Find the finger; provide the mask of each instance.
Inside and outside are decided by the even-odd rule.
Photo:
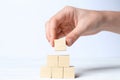
[[[84,26],[83,28],[82,25],[78,25],[75,29],[74,27],[74,30],[69,33],[66,37],[66,42],[68,46],[71,46],[81,35],[85,30]]]
[[[65,16],[64,12],[61,11],[58,13],[50,19],[49,23],[49,27],[50,37],[50,42],[53,47],[54,47],[54,39],[58,38],[57,37],[57,32],[59,32],[58,28],[59,30],[59,26],[64,20]]]
[[[49,29],[50,35],[50,42],[53,47],[54,47],[54,39],[56,39],[56,37],[57,31],[56,33],[57,27],[57,22],[53,20],[51,20],[50,23],[49,27],[50,25]]]
[[[46,35],[47,40],[50,42],[50,37],[49,26],[48,27],[49,23],[48,20],[45,25],[45,29]]]
[[[75,28],[73,31],[69,33],[66,37],[66,43],[69,47],[70,46],[77,40],[80,35],[79,35],[77,30]]]

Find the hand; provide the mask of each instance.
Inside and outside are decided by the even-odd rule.
[[[83,9],[76,8],[69,6],[68,6],[64,8],[51,18],[46,24],[46,36],[48,40],[51,44],[53,47],[54,45],[54,39],[57,39],[65,36],[66,38],[66,42],[68,46],[70,46],[81,36],[83,36],[95,34],[105,29],[104,27],[109,25],[108,24],[110,21],[110,19],[106,17],[104,12],[100,11],[87,10]],[[105,30],[109,30],[109,28],[107,29],[107,26]]]

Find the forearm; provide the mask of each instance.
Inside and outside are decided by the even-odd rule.
[[[120,12],[114,12],[110,11],[112,12],[108,11],[104,11],[106,12],[102,12],[102,14],[104,18],[103,17],[104,21],[103,19],[104,22],[102,23],[104,23],[102,27],[103,30],[109,31],[113,32],[118,33],[120,34]]]

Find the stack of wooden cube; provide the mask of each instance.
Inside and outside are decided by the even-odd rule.
[[[47,60],[47,65],[42,67],[41,66],[40,74],[41,78],[69,78],[73,79],[75,76],[75,72],[74,67],[70,66],[70,59],[69,55],[48,55]],[[56,40],[55,43],[55,50],[65,50],[66,48],[65,44],[66,46],[65,39],[58,39],[60,40]]]

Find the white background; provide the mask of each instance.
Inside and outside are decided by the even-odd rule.
[[[54,0],[0,0],[0,80],[40,80],[40,67],[47,64],[46,63],[47,55],[50,54],[55,54],[54,50],[53,49],[47,41],[45,35],[45,22],[52,16],[66,5],[70,5],[76,7],[87,9],[100,10],[107,10],[120,11],[120,0],[58,0],[60,1]],[[100,32],[99,34],[91,36],[85,37],[80,37],[75,43],[75,44],[67,49],[67,53],[70,55],[71,59],[71,65],[72,65],[76,67],[76,74],[79,76],[75,79],[84,80],[107,80],[115,80],[120,79],[120,35],[118,34],[113,33],[109,32]]]

